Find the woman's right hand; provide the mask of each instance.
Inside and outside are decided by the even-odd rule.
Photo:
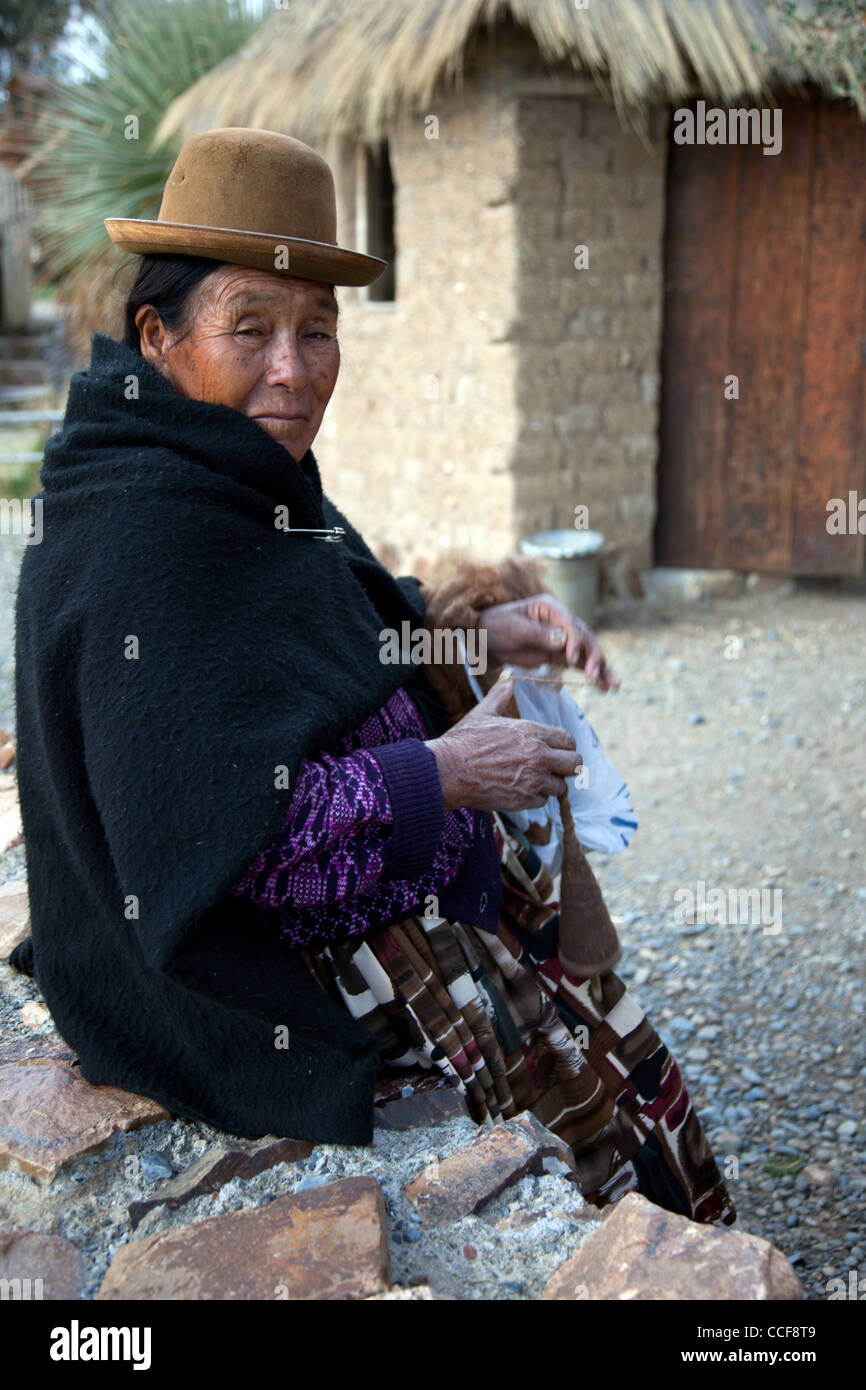
[[[565,729],[503,715],[513,696],[513,678],[498,681],[479,704],[448,731],[425,744],[436,757],[446,812],[463,807],[489,811],[540,808],[550,796],[561,796],[567,789],[566,777],[575,775],[581,763],[573,736]]]

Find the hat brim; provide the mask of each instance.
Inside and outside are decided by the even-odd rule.
[[[388,263],[382,259],[322,242],[233,229],[207,227],[142,219],[105,219],[105,226],[111,240],[122,249],[134,254],[180,254],[217,260],[296,277],[349,286],[366,286],[375,281],[387,268]],[[277,265],[280,248],[286,248],[288,266]]]

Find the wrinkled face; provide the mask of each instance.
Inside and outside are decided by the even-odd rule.
[[[338,376],[340,357],[337,336],[337,303],[327,284],[233,265],[221,265],[192,292],[183,329],[166,330],[152,306],[143,306],[136,316],[142,354],[183,396],[230,407],[251,418],[296,459],[301,459],[314,440]]]

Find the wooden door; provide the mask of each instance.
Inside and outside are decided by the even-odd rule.
[[[863,574],[865,535],[828,533],[828,503],[832,498],[866,497],[866,127],[844,103],[777,99],[782,107],[782,148],[778,155],[764,155],[761,145],[670,145],[665,263],[665,296],[656,559],[662,565],[817,575]],[[739,399],[726,399],[726,377],[737,377]]]

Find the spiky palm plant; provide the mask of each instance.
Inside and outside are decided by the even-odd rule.
[[[92,51],[81,53],[79,75],[54,81],[44,101],[30,159],[25,166],[36,197],[40,247],[47,276],[60,279],[60,298],[71,307],[72,330],[80,347],[93,329],[113,326],[112,289],[121,257],[108,239],[103,223],[106,217],[156,217],[164,183],[180,144],[157,142],[154,134],[168,104],[214,66],[237,51],[261,22],[265,0],[120,0],[100,18]]]

